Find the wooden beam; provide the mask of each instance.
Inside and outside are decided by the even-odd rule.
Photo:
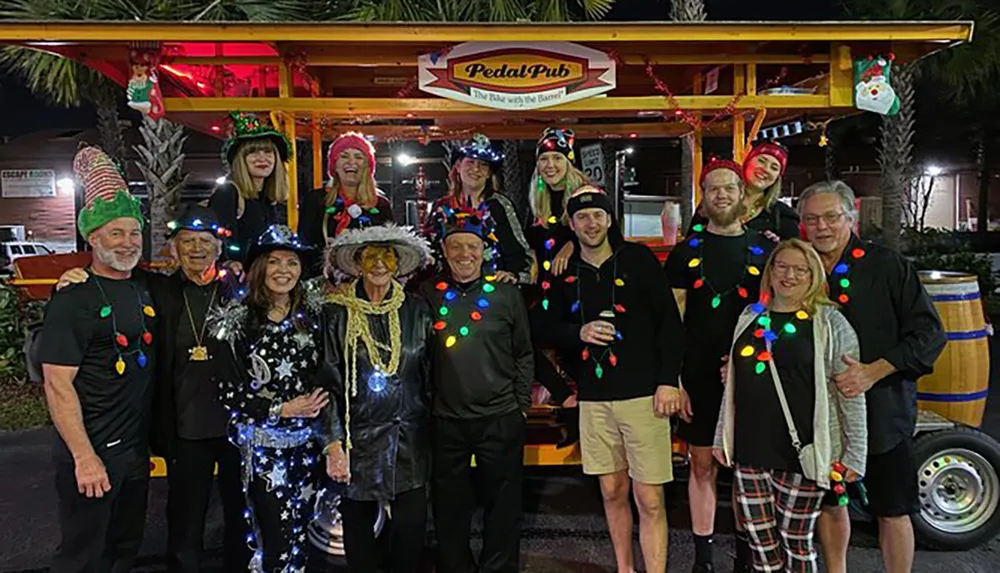
[[[848,107],[853,105],[854,94],[853,65],[850,46],[842,44],[832,44],[831,49],[829,71],[826,80],[828,84],[828,92],[832,106]]]
[[[621,43],[632,42],[797,42],[820,41],[843,42],[966,42],[972,39],[973,23],[968,21],[912,22],[872,21],[840,22],[715,22],[693,23],[651,22],[633,23],[491,24],[449,23],[445,24],[339,23],[245,23],[101,21],[4,21],[0,26],[0,41],[66,42],[71,41],[110,42],[156,41],[201,42],[289,42],[355,43],[360,40],[366,43],[497,41],[536,41],[611,42]]]
[[[734,160],[738,162],[742,161],[744,154],[745,130],[745,117],[741,114],[737,114],[733,117],[732,124],[732,155]],[[746,66],[738,66],[734,66],[733,87],[735,93],[746,93]]]
[[[325,137],[332,138],[342,133],[361,130],[367,135],[380,139],[413,140],[424,137],[432,141],[455,139],[455,134],[467,132],[481,132],[493,139],[504,140],[537,140],[545,125],[532,123],[510,125],[469,122],[470,123],[450,124],[446,127],[430,126],[408,126],[336,124],[328,126],[323,133]],[[690,132],[690,126],[680,122],[671,121],[652,123],[576,124],[567,125],[575,131],[577,140],[666,138],[677,137]],[[730,132],[727,122],[718,122],[712,126],[711,135],[725,135]],[[300,127],[299,137],[311,137],[311,128]]]
[[[298,209],[298,174],[296,136],[296,125],[294,115],[282,113],[286,110],[271,109],[272,116],[277,115],[282,116],[280,129],[289,140],[290,144],[288,163],[288,183],[287,220],[288,225],[293,231],[297,231],[298,220],[299,216]],[[279,99],[291,99],[293,85],[292,70],[286,63],[282,62],[278,65],[279,85]]]
[[[346,117],[371,116],[379,118],[430,118],[459,115],[478,116],[494,116],[511,115],[510,111],[487,108],[441,98],[297,98],[289,97],[239,98],[213,98],[209,97],[179,98],[165,98],[165,107],[168,112],[227,112],[231,110],[252,111],[282,111],[294,113],[320,112],[329,117]],[[563,114],[600,116],[606,114],[673,110],[667,99],[662,96],[638,96],[634,97],[596,97],[552,107],[516,113],[522,118],[555,113]],[[807,95],[748,95],[738,102],[737,109],[777,108],[782,109],[825,109],[830,107],[828,94],[811,94]],[[728,95],[679,95],[674,98],[678,105],[685,110],[711,111],[724,110],[734,98]]]
[[[313,164],[313,185],[314,189],[322,188],[324,184],[323,153],[323,139],[321,130],[317,127],[314,118],[314,125],[310,128],[312,144]]]

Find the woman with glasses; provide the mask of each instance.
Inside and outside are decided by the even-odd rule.
[[[725,391],[717,425],[714,454],[721,464],[734,468],[738,518],[749,534],[755,570],[815,573],[817,557],[812,538],[824,495],[829,489],[846,501],[844,487],[864,474],[867,452],[867,428],[864,395],[849,399],[837,391],[832,377],[846,370],[845,356],[857,359],[859,351],[856,333],[827,297],[825,274],[818,254],[805,242],[794,238],[780,243],[769,258],[762,279],[760,300],[743,311],[735,330],[728,366],[723,369]]]
[[[775,142],[764,142],[753,147],[743,161],[743,178],[746,188],[744,201],[746,211],[742,219],[748,229],[760,232],[775,242],[800,236],[798,213],[793,208],[778,200],[781,195],[782,185],[782,178],[787,169],[788,149]],[[705,224],[707,220],[700,207],[691,224]]]

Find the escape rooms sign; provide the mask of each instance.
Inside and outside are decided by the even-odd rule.
[[[439,96],[480,106],[506,110],[526,110],[543,108],[595,96],[613,89],[617,83],[615,61],[607,54],[584,46],[567,42],[468,42],[456,46],[446,52],[426,54],[419,58],[419,85],[421,90]]]

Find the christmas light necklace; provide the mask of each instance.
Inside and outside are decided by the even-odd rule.
[[[324,213],[322,231],[325,239],[330,239],[328,230],[330,217],[332,216],[338,224],[334,235],[338,234],[348,226],[351,219],[357,219],[362,226],[367,226],[372,224],[372,217],[377,216],[380,212],[377,205],[365,210],[360,204],[352,201],[348,205],[342,193],[338,192],[333,205],[326,207]]]
[[[705,268],[705,261],[703,253],[704,245],[704,239],[698,235],[705,230],[705,225],[697,224],[692,227],[693,234],[688,241],[688,245],[699,250],[688,262],[688,267],[693,269],[697,268],[699,272],[699,278],[694,281],[693,288],[698,289],[706,286],[712,293],[711,306],[714,310],[719,307],[724,297],[735,291],[741,299],[746,299],[749,295],[749,291],[743,284],[749,276],[759,277],[761,273],[760,269],[753,264],[753,257],[763,255],[764,249],[755,245],[748,245],[747,250],[744,275],[737,284],[723,291],[717,290],[707,278]],[[749,244],[749,234],[745,234],[746,239]]]
[[[802,321],[810,320],[810,316],[806,311],[802,310],[795,312],[793,318],[784,324],[777,332],[772,328],[773,324],[769,311],[765,306],[765,302],[758,302],[751,306],[752,311],[759,315],[756,320],[756,325],[751,342],[740,349],[740,356],[744,358],[755,358],[757,362],[754,369],[755,373],[759,375],[764,373],[767,368],[768,363],[772,358],[771,344],[783,335],[793,335],[797,333],[798,329],[795,324],[795,320]],[[760,350],[756,345],[756,340],[763,340],[764,348]],[[762,301],[766,301],[766,297],[762,296]]]
[[[850,272],[856,261],[864,257],[867,253],[863,248],[855,247],[845,254],[834,268],[832,274],[831,288],[837,292],[833,299],[842,304],[846,304],[850,301],[850,297],[847,292],[851,284],[849,276]]]
[[[448,334],[445,341],[445,347],[452,348],[460,338],[467,337],[471,332],[470,325],[480,322],[483,317],[483,313],[490,305],[488,297],[497,289],[493,283],[496,277],[492,275],[484,276],[484,281],[474,308],[469,314],[464,324],[458,329],[457,333]],[[465,296],[463,292],[462,294],[447,281],[440,281],[435,286],[436,290],[443,293],[442,303],[438,310],[439,319],[434,323],[433,328],[439,333],[443,333],[448,327],[447,319],[452,318],[452,312],[449,307],[449,303]]]
[[[595,366],[594,373],[598,380],[603,378],[604,370],[602,363],[606,357],[611,368],[618,365],[618,357],[614,353],[611,346],[605,347],[598,357],[595,352],[591,352],[590,345],[586,345],[580,354],[583,361],[593,360]],[[576,284],[576,301],[571,304],[570,313],[579,312],[582,324],[586,324],[586,320],[581,293],[581,282],[578,274],[568,276],[564,279],[567,284]],[[617,258],[614,263],[612,274],[614,278],[612,289],[612,308],[616,314],[623,314],[627,311],[624,306],[616,302],[617,289],[625,286],[625,281],[617,276]],[[616,324],[615,329],[615,338],[620,341],[623,339],[622,335]]]
[[[554,237],[555,231],[554,226],[559,222],[555,216],[550,216],[547,221],[550,226],[547,230],[547,238],[544,243],[545,252],[542,267],[546,273],[551,273],[552,262],[554,258],[553,252],[556,241]],[[546,278],[541,281],[542,295],[542,299],[541,303],[544,310],[548,310],[549,306],[548,292],[551,288],[551,281]],[[540,177],[539,182],[545,183]]]
[[[101,278],[95,278],[95,282],[103,299],[103,304],[99,311],[99,317],[104,320],[110,317],[112,325],[112,338],[117,357],[114,367],[119,376],[124,375],[126,368],[125,357],[136,355],[136,360],[140,368],[145,368],[148,363],[148,358],[142,349],[142,345],[151,346],[153,339],[152,334],[147,328],[145,317],[155,318],[156,314],[152,306],[143,304],[140,292],[136,291],[136,295],[140,311],[140,322],[142,326],[142,333],[137,340],[135,349],[130,349],[131,343],[124,334],[119,331],[116,314],[101,284]]]

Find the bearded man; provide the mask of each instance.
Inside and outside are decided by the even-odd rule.
[[[688,340],[680,378],[684,407],[678,433],[690,445],[690,476],[688,484],[692,525],[696,551],[694,573],[708,573],[714,570],[712,546],[717,498],[716,491],[717,465],[711,452],[723,393],[720,370],[739,316],[746,306],[758,300],[762,270],[774,243],[756,231],[745,229],[740,220],[744,212],[744,185],[741,177],[742,167],[734,161],[712,160],[705,166],[701,179],[704,198],[702,206],[708,222],[695,225],[686,240],[673,249],[666,264],[667,277],[682,315]],[[738,544],[737,572],[749,570],[748,545]]]
[[[216,359],[209,349],[205,324],[211,311],[240,296],[240,285],[237,273],[218,266],[223,239],[232,234],[219,224],[216,214],[208,208],[193,204],[186,207],[177,219],[168,223],[171,255],[180,268],[169,276],[135,269],[132,276],[147,285],[160,317],[154,332],[156,358],[150,436],[151,451],[165,459],[168,467],[167,538],[167,567],[169,573],[196,573],[200,571],[206,518],[212,486],[217,481],[223,506],[224,526],[224,567],[226,571],[240,569],[252,558],[244,540],[249,529],[243,517],[244,502],[238,449],[227,439],[228,417],[220,401]],[[58,288],[93,280],[85,269],[74,269],[62,275]],[[213,474],[218,466],[218,481]]]
[[[157,318],[147,288],[131,275],[141,256],[143,220],[139,204],[109,158],[96,147],[82,148],[74,160],[74,170],[85,191],[86,206],[78,217],[79,230],[93,248],[92,277],[84,284],[74,285],[54,294],[47,307],[39,354],[49,410],[57,431],[53,455],[61,537],[50,571],[57,573],[130,570],[142,540],[148,485],[147,425],[152,386],[153,336]]]

